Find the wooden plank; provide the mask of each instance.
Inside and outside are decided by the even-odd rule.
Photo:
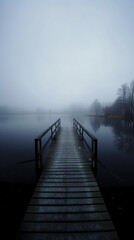
[[[72,179],[77,180],[75,179],[88,180],[89,178],[93,178],[95,176],[92,174],[89,175],[88,173],[88,176],[82,175],[60,175],[52,174],[54,175],[49,175],[45,174],[47,175],[43,175],[39,178],[42,179]]]
[[[88,187],[37,187],[35,188],[35,192],[51,192],[55,193],[62,192],[82,192],[80,193],[84,192],[88,192],[92,191],[91,192],[95,191],[99,191],[99,189],[96,185],[96,187],[92,186]]]
[[[98,205],[76,205],[78,206],[72,205],[73,206],[69,205],[56,206],[50,205],[52,206],[29,206],[27,210],[27,213],[66,213],[75,212],[73,213],[78,212],[78,213],[83,212],[96,212],[107,211],[107,209],[105,205],[104,204],[100,204]]]
[[[49,178],[56,178],[54,179],[58,178],[58,179],[62,178],[66,179],[64,178],[69,179],[75,179],[80,178],[84,180],[84,179],[88,179],[89,177],[93,177],[95,176],[91,173],[89,174],[80,174],[82,175],[74,174],[46,174],[41,176],[48,179]]]
[[[46,165],[44,170],[50,170],[48,169],[54,170],[58,170],[56,169],[61,170],[70,170],[68,169],[73,170],[73,169],[76,170],[84,170],[82,169],[87,170],[89,167],[89,171],[90,169],[91,171],[90,166],[89,164],[81,165],[83,164],[79,165],[81,164],[77,164],[73,165],[75,164],[71,165],[72,164],[66,165],[65,164],[63,165],[59,164],[57,165],[53,163],[54,164]]]
[[[78,192],[67,192],[57,193],[59,192],[54,193],[48,192],[49,193],[43,192],[34,192],[33,194],[33,198],[45,198],[43,197],[50,198],[71,198],[69,197],[75,198],[79,198],[79,197],[83,198],[88,197],[86,198],[91,197],[100,197],[101,195],[100,191],[96,191],[98,192],[82,192],[84,193]]]
[[[73,170],[86,170],[86,168],[89,172],[89,169],[92,173],[90,163],[88,164],[84,164],[84,163],[80,165],[80,164],[76,162],[75,164],[74,161],[71,165],[71,162],[68,162],[68,164],[65,164],[67,163],[62,161],[62,163],[59,162],[55,163],[52,162],[48,164],[50,165],[46,165],[44,170],[58,170],[56,169],[63,170],[61,169],[66,170],[70,170],[68,169]]]
[[[90,170],[72,170],[74,169],[70,170],[68,169],[64,170],[58,169],[60,170],[55,169],[57,170],[53,170],[49,169],[50,170],[46,170],[42,172],[42,175],[45,175],[54,174],[52,175],[57,174],[55,175],[60,174],[67,175],[67,174],[71,175],[69,174],[81,175],[85,175],[86,173],[86,175],[91,173],[92,175],[92,171]]]
[[[90,168],[89,170],[89,167],[85,167],[87,168],[80,166],[82,167],[76,168],[78,167],[73,167],[69,166],[71,167],[65,167],[63,168],[59,167],[53,168],[55,167],[51,168],[53,167],[45,168],[46,169],[42,172],[43,174],[49,172],[55,172],[53,173],[58,172],[76,172],[80,173],[83,172],[81,173],[85,172],[83,173],[88,172],[92,172]]]
[[[78,167],[81,165],[82,168],[82,166],[84,167],[88,166],[90,168],[91,166],[89,161],[89,159],[87,163],[87,160],[81,162],[80,159],[78,160],[70,158],[71,159],[63,159],[59,160],[59,158],[55,159],[56,158],[52,158],[48,161],[47,161],[45,166],[46,168],[48,167],[52,167],[50,166],[55,167],[53,166],[57,167],[59,166],[63,167],[72,166],[70,165]]]
[[[68,183],[80,183],[80,184],[84,183],[88,183],[95,182],[96,184],[95,178],[93,177],[87,179],[79,178],[74,178],[72,179],[68,178],[70,179],[66,178],[59,178],[61,179],[55,178],[49,178],[49,179],[45,177],[41,177],[38,181],[38,183],[65,183],[63,182]]]
[[[61,232],[59,233],[64,232],[88,232],[107,231],[114,230],[114,227],[111,220],[106,220],[108,221],[103,221],[85,222],[87,221],[81,222],[60,222],[60,225],[59,222],[48,222],[50,223],[44,222],[40,222],[40,224],[35,222],[24,222],[22,223],[20,231],[29,232]]]
[[[46,162],[49,163],[54,161],[55,164],[59,164],[62,163],[60,164],[64,163],[62,164],[68,163],[68,164],[72,163],[76,164],[74,163],[81,164],[89,163],[89,158],[85,158],[87,159],[80,157],[82,156],[78,157],[67,157],[69,158],[65,157],[56,157],[58,158],[54,157],[46,157]]]
[[[70,166],[72,165],[65,165],[57,164],[59,165],[51,164],[50,167],[48,164],[45,168],[45,171],[44,172],[48,170],[49,171],[57,171],[55,170],[62,171],[66,171],[70,170],[73,171],[71,170],[77,171],[86,170],[90,171],[89,170],[92,172],[90,168],[90,167],[89,163],[88,165],[83,165],[85,166],[82,165],[78,165],[76,163],[74,167],[74,165]]]
[[[90,214],[88,213],[56,213],[58,214],[53,213],[49,214],[50,213],[26,213],[24,219],[24,221],[43,222],[55,221],[65,221],[63,222],[70,221],[68,222],[77,221],[94,221],[109,220],[111,219],[109,213],[107,212],[90,212]]]
[[[41,205],[39,206],[45,205],[49,206],[50,205],[77,205],[94,204],[98,204],[103,203],[104,205],[104,200],[101,198],[72,198],[68,199],[70,198],[59,199],[61,198],[57,199],[50,199],[46,198],[45,200],[45,198],[41,199],[32,198],[29,205],[31,206],[33,205],[37,206],[35,205]]]
[[[118,237],[116,232],[114,231],[106,231],[104,232],[99,232],[81,233],[50,233],[52,232],[46,233],[25,233],[25,232],[18,235],[18,240],[64,240],[62,239],[67,240],[118,240]]]
[[[54,182],[56,183],[47,182],[43,181],[45,182],[38,182],[36,186],[39,187],[86,187],[97,186],[97,183],[95,182],[90,182],[82,183],[78,182],[74,183],[70,182],[72,183],[62,182],[63,183],[58,183]]]

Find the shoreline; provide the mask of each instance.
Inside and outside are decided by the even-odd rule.
[[[93,114],[89,114],[86,116],[93,117],[102,117],[108,119],[118,119],[126,121],[134,122],[134,118],[126,117],[122,115],[99,115]]]

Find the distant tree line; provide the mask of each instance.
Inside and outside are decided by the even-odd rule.
[[[103,108],[101,104],[98,100],[99,99],[95,99],[93,103],[91,105],[89,109],[89,114],[92,115],[102,115],[103,113]]]
[[[105,116],[114,115],[122,117],[122,118],[130,120],[134,120],[134,80],[132,81],[131,82],[129,87],[126,83],[122,85],[121,86],[118,90],[118,96],[114,103],[110,106],[108,106],[104,108],[104,112]]]

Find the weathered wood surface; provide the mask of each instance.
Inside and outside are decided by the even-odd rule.
[[[84,240],[107,240],[105,239],[114,240],[118,239],[118,237],[107,209],[92,171],[90,167],[88,154],[82,142],[78,137],[72,128],[62,128],[58,136],[53,142],[49,150],[45,159],[45,166],[43,171],[36,186],[32,197],[17,235],[17,240]]]

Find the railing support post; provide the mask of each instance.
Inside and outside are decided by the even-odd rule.
[[[83,127],[82,129],[82,141],[83,139]]]
[[[76,119],[73,119],[73,123],[74,127],[75,128],[77,133],[79,134],[81,138],[84,142],[90,151],[91,153],[91,164],[92,168],[96,168],[97,164],[97,139],[87,130],[80,124],[78,122]],[[89,144],[89,141],[87,141],[84,135],[84,132],[91,140],[91,144]]]
[[[95,139],[95,166],[96,168],[97,160],[97,139]]]
[[[59,130],[60,124],[60,120],[59,118],[56,122],[47,129],[40,135],[39,134],[38,138],[35,139],[35,163],[37,171],[38,169],[43,167],[42,160],[42,158],[43,152],[49,142],[49,141],[53,139],[53,133],[55,138],[55,136],[57,131],[58,128]],[[43,145],[42,147],[42,139],[48,132],[50,133],[48,138],[44,144]],[[54,126],[54,130],[53,132],[53,128]],[[40,166],[39,164],[40,162]]]
[[[51,126],[51,140],[53,136],[53,131]]]
[[[38,169],[38,139],[35,139],[35,161],[36,169]]]
[[[40,168],[42,168],[42,143],[40,138],[39,142],[40,150]]]

